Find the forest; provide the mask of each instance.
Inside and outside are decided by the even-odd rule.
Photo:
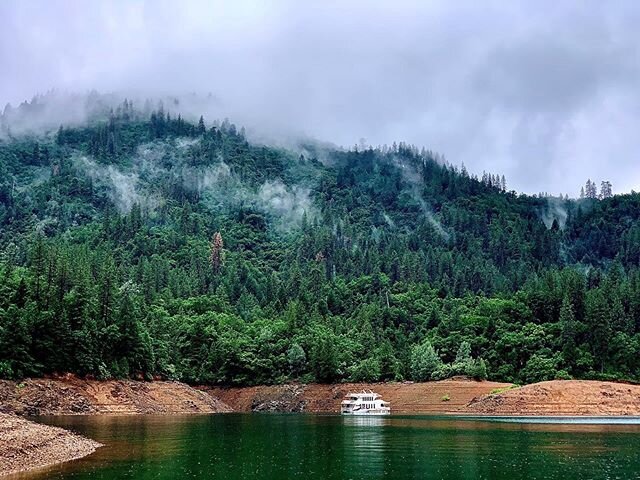
[[[288,148],[249,141],[244,130],[227,121],[191,121],[160,106],[138,110],[127,100],[105,116],[44,133],[14,135],[3,118],[0,139],[0,378],[16,379],[69,372],[93,378],[175,379],[194,384],[247,385],[293,381],[320,382],[442,379],[456,375],[523,383],[559,378],[640,380],[640,193],[612,195],[610,184],[603,182],[600,196],[590,179],[579,198],[522,194],[508,190],[504,176],[487,173],[477,176],[446,162],[440,154],[403,143],[375,147],[360,145],[345,149],[306,140]]]

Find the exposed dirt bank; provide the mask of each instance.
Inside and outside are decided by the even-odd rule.
[[[61,379],[44,379],[26,380],[22,382],[0,381],[0,412],[24,415],[95,414],[171,414],[227,412],[231,409],[219,400],[204,392],[178,382],[101,381],[77,379],[71,376]]]
[[[627,384],[598,381],[557,380],[533,384],[476,399],[470,403],[467,409],[469,413],[492,415],[541,415],[545,416],[580,415],[640,415],[640,386]]]
[[[0,476],[80,458],[92,453],[102,445],[93,441],[59,428],[38,424],[13,415],[0,414]]]
[[[505,415],[640,415],[640,385],[595,381],[551,381],[510,389],[511,384],[456,378],[437,382],[417,383],[353,383],[329,385],[321,384],[292,384],[272,386],[237,387],[201,387],[197,389],[178,382],[96,381],[69,377],[61,379],[39,379],[20,382],[0,381],[0,412],[28,415],[87,414],[167,414],[266,411],[299,412],[338,412],[340,403],[347,392],[369,389],[381,394],[384,399],[390,401],[393,413],[443,413]]]
[[[485,381],[477,381],[461,378],[425,383],[378,383],[374,384],[354,383],[331,385],[316,384],[302,385],[294,384],[274,386],[237,387],[203,387],[203,389],[237,411],[278,411],[293,412],[297,411],[314,412],[339,412],[342,399],[348,392],[369,389],[381,394],[382,398],[392,403],[392,413],[462,413],[466,411],[466,406],[475,398],[488,394],[493,390],[507,387],[511,384]]]

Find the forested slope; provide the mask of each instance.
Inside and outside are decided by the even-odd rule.
[[[505,381],[528,382],[562,377],[639,379],[640,357],[640,195],[634,193],[606,198],[573,200],[517,194],[506,190],[504,179],[488,174],[479,179],[443,162],[437,154],[403,144],[373,148],[336,149],[311,142],[288,149],[249,143],[243,130],[230,123],[192,123],[159,109],[150,114],[137,111],[126,101],[108,116],[46,134],[11,136],[9,129],[0,139],[0,377],[13,378],[66,371],[100,378],[161,377],[196,383],[248,384],[281,382],[290,379],[325,382],[444,378],[459,373]]]

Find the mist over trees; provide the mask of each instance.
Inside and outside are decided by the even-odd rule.
[[[206,116],[189,119],[169,109],[132,104],[129,100],[74,126],[58,126],[50,133],[5,136],[0,146],[0,377],[11,378],[67,372],[104,378],[172,378],[194,383],[245,384],[303,381],[438,379],[458,375],[522,382],[561,378],[640,378],[640,194],[612,195],[612,185],[602,181],[599,196],[589,179],[584,199],[520,195],[507,189],[505,176],[485,172],[480,178],[447,163],[439,154],[401,142],[376,148],[360,145],[347,151],[310,142],[290,149],[250,143],[244,131],[228,120],[209,122]]]

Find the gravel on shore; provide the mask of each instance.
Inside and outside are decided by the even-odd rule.
[[[11,474],[81,458],[92,453],[102,445],[94,441],[60,428],[39,424],[14,415],[0,413],[0,476]]]

